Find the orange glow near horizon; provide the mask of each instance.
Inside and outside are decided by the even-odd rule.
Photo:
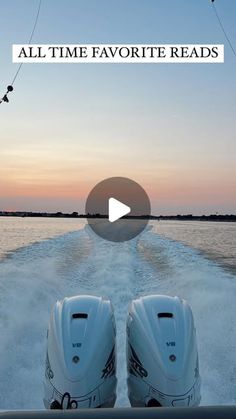
[[[58,169],[58,178],[54,170],[51,176],[38,176],[35,172],[30,178],[30,173],[18,175],[16,171],[12,173],[9,179],[5,181],[1,179],[0,183],[1,197],[6,199],[9,198],[18,199],[27,198],[29,202],[32,198],[32,202],[36,199],[42,203],[55,200],[58,204],[58,211],[63,209],[63,202],[81,202],[85,201],[88,194],[97,182],[101,181],[106,176],[99,178],[95,171],[89,171],[89,178],[83,177],[84,178],[76,177],[75,172],[71,181],[71,171],[60,171],[60,177]],[[168,177],[163,176],[158,179],[146,179],[142,182],[141,176],[133,179],[141,184],[149,195],[151,202],[154,204],[155,214],[158,210],[159,206],[170,208],[185,205],[187,213],[189,207],[200,204],[198,202],[203,202],[206,207],[214,204],[218,210],[220,202],[228,202],[228,196],[234,197],[235,188],[234,181],[228,183],[227,179],[221,178],[221,183],[224,187],[219,188],[219,179],[215,178],[207,181],[199,178],[195,178],[194,174],[187,179],[180,173],[176,173],[175,177],[170,176]],[[131,178],[130,173],[123,175]],[[71,205],[72,209],[77,210],[74,206],[75,204]],[[20,208],[15,209],[20,211]]]

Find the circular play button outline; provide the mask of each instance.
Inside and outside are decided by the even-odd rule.
[[[115,242],[122,242],[130,240],[134,238],[143,231],[148,223],[151,212],[151,207],[149,198],[143,187],[133,180],[125,177],[112,177],[103,180],[94,186],[87,198],[85,208],[88,224],[93,231],[100,237],[107,240]]]

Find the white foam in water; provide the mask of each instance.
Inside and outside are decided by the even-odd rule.
[[[0,409],[42,409],[44,365],[46,346],[46,332],[51,308],[56,300],[68,296],[87,293],[109,297],[114,305],[117,327],[118,357],[118,393],[117,406],[128,406],[126,386],[125,350],[125,321],[129,302],[138,296],[154,293],[177,295],[188,300],[193,310],[197,331],[202,381],[202,404],[236,404],[236,364],[235,355],[236,327],[234,323],[236,286],[235,277],[187,246],[158,236],[150,231],[143,234],[141,238],[124,243],[112,243],[99,239],[85,230],[72,233],[27,247],[18,251],[0,265],[1,278],[0,285]]]

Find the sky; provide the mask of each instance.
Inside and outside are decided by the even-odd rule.
[[[236,59],[224,38],[209,0],[42,0],[42,7],[33,43],[51,44],[56,43],[86,44],[91,43],[125,43],[184,44],[188,43],[225,44],[225,64],[24,64],[14,85],[15,91],[9,95],[10,103],[0,105],[0,210],[83,212],[86,198],[92,188],[103,179],[114,176],[125,176],[141,184],[150,197],[153,214],[165,214],[188,213],[196,214],[223,213],[236,213],[236,135],[235,126],[236,104]],[[12,80],[18,65],[12,63],[11,48],[13,43],[27,43],[31,32],[39,0],[0,0],[0,84],[1,94],[5,93],[6,87]],[[236,49],[236,0],[215,0],[215,4],[232,42]]]

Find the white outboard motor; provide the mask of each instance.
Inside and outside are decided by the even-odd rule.
[[[159,295],[138,298],[131,303],[127,320],[127,343],[128,395],[132,407],[147,407],[162,406],[166,407],[177,406],[197,406],[200,402],[200,381],[195,327],[191,309],[187,302],[179,298]]]
[[[57,301],[52,311],[48,331],[46,365],[44,385],[44,404],[47,409],[71,409],[84,408],[113,407],[116,399],[116,387],[117,383],[116,372],[116,350],[115,337],[116,331],[113,310],[110,301],[99,297],[89,296],[77,296],[70,298],[66,298],[62,301]]]

